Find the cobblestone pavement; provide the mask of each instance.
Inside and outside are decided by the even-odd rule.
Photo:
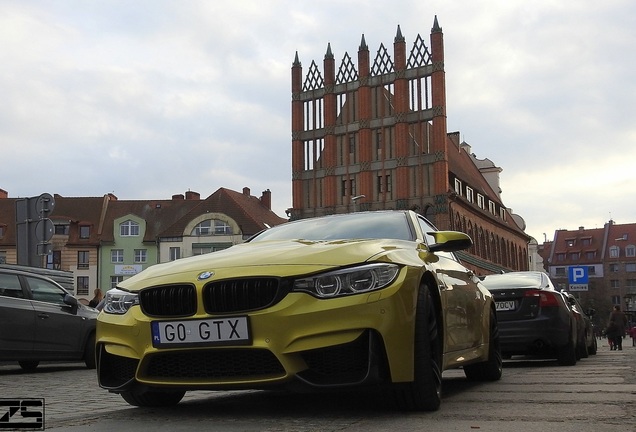
[[[275,393],[243,392],[188,392],[178,411],[150,411],[131,407],[118,396],[98,387],[95,370],[87,370],[82,363],[48,363],[40,365],[35,372],[24,373],[16,363],[0,363],[0,399],[44,398],[46,429],[65,431],[108,431],[124,427],[131,430],[145,430],[154,423],[153,430],[190,430],[189,422],[213,422],[216,430],[304,430],[373,431],[382,420],[386,427],[413,430],[410,426],[418,421],[418,430],[426,424],[432,423],[447,430],[467,430],[473,429],[492,430],[528,430],[591,431],[595,430],[628,432],[636,431],[636,349],[626,338],[623,351],[609,351],[605,340],[601,341],[598,354],[582,360],[575,367],[561,367],[552,362],[536,365],[524,360],[505,361],[503,380],[478,386],[465,380],[462,371],[449,371],[444,374],[444,398],[439,412],[398,417],[380,413],[370,407],[360,408],[360,402],[342,397],[340,401],[325,402],[325,397],[286,396]],[[448,422],[455,422],[450,429]]]

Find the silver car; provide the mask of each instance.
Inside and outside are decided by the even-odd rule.
[[[67,291],[52,279],[29,272],[2,268],[0,272],[0,361],[17,361],[24,370],[34,370],[41,361],[84,361],[88,368],[95,368],[95,333],[98,311],[83,305]]]

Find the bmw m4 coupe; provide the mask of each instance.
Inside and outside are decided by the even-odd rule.
[[[129,404],[137,406],[162,406],[178,404],[186,391],[244,389],[332,389],[373,387],[389,394],[400,410],[436,410],[441,402],[443,370],[462,367],[469,380],[497,380],[503,374],[495,305],[492,296],[475,275],[460,263],[453,252],[470,247],[471,237],[457,231],[438,231],[426,219],[410,210],[350,213],[293,221],[263,231],[246,242],[221,251],[154,265],[109,290],[97,327],[98,380],[101,387],[121,395]]]

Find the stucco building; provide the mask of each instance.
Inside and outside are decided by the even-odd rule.
[[[271,191],[265,190],[260,197],[252,196],[249,187],[240,192],[221,188],[203,200],[198,192],[189,191],[184,194],[177,194],[166,200],[119,200],[114,194],[107,194],[102,197],[65,197],[55,194],[55,207],[50,215],[54,228],[51,253],[42,257],[42,267],[72,272],[75,283],[75,292],[79,298],[91,298],[93,288],[110,289],[122,280],[154,264],[223,249],[242,242],[250,236],[266,228],[287,221],[271,211]],[[17,264],[16,209],[15,198],[10,198],[6,192],[0,194],[0,263]]]

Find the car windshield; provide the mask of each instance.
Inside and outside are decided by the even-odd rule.
[[[389,239],[414,240],[413,234],[405,212],[365,212],[336,215],[293,221],[266,230],[254,237],[249,241],[282,240],[300,239],[311,240],[365,239]]]

